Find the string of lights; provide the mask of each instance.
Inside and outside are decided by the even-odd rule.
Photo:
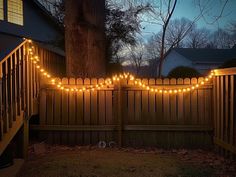
[[[200,83],[187,85],[180,88],[180,87],[176,88],[172,88],[172,87],[167,89],[159,88],[156,86],[151,86],[142,82],[140,79],[134,77],[132,74],[128,73],[119,74],[115,75],[111,78],[107,78],[102,82],[94,85],[84,86],[86,85],[80,86],[82,85],[70,86],[66,85],[61,82],[56,80],[48,71],[40,65],[40,60],[39,56],[35,54],[34,47],[31,39],[26,41],[29,43],[28,54],[33,63],[35,67],[43,77],[47,78],[48,83],[49,83],[56,86],[55,87],[61,90],[68,92],[87,92],[91,91],[100,90],[104,88],[108,88],[112,85],[117,82],[119,82],[122,80],[131,81],[137,86],[145,90],[152,92],[164,94],[168,93],[171,94],[175,94],[185,92],[189,92],[193,90],[197,89],[207,83],[209,83],[215,74],[215,70],[212,70],[208,76],[204,77],[204,78]]]

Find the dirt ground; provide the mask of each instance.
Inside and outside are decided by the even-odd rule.
[[[211,152],[200,150],[173,150],[169,151],[158,149],[124,149],[112,148],[100,149],[96,147],[75,147],[53,146],[47,146],[46,151],[40,154],[36,154],[33,149],[30,152],[29,160],[26,162],[17,177],[212,177],[210,176],[219,177],[236,177],[236,161],[227,160]]]

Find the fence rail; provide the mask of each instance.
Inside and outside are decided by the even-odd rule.
[[[100,141],[114,141],[117,143],[121,143],[125,146],[154,146],[179,147],[183,146],[188,147],[208,147],[211,143],[210,133],[213,129],[212,124],[212,85],[210,84],[204,86],[199,89],[192,92],[173,94],[164,94],[149,92],[134,85],[133,81],[123,82],[119,85],[112,85],[108,88],[103,88],[102,90],[90,92],[66,92],[50,87],[42,88],[40,94],[40,126],[32,126],[33,129],[48,131],[49,142],[71,144],[96,144]],[[201,82],[203,78],[194,79],[156,79],[143,79],[142,82],[159,88],[175,88],[187,86]],[[88,86],[103,82],[105,79],[87,79],[64,78],[60,81],[65,85],[75,85]]]

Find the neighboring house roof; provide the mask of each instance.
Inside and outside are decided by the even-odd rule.
[[[202,49],[184,48],[175,48],[171,50],[173,50],[179,54],[192,61],[195,63],[222,63],[231,59],[236,59],[236,49],[208,49],[206,48]]]

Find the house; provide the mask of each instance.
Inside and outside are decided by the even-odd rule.
[[[176,48],[172,49],[166,54],[164,62],[163,61],[162,74],[163,76],[167,76],[171,70],[179,66],[184,66],[193,68],[203,74],[212,69],[217,68],[223,64],[223,63],[232,59],[236,59],[236,50],[235,48],[229,49],[212,49],[206,48],[202,49],[184,48]]]
[[[60,26],[57,21],[45,7],[40,4],[37,0],[0,0],[0,60],[5,56],[13,49],[21,43],[23,39],[21,38],[28,38],[41,43],[54,45],[58,43],[62,38],[63,40],[64,32],[63,27]]]

